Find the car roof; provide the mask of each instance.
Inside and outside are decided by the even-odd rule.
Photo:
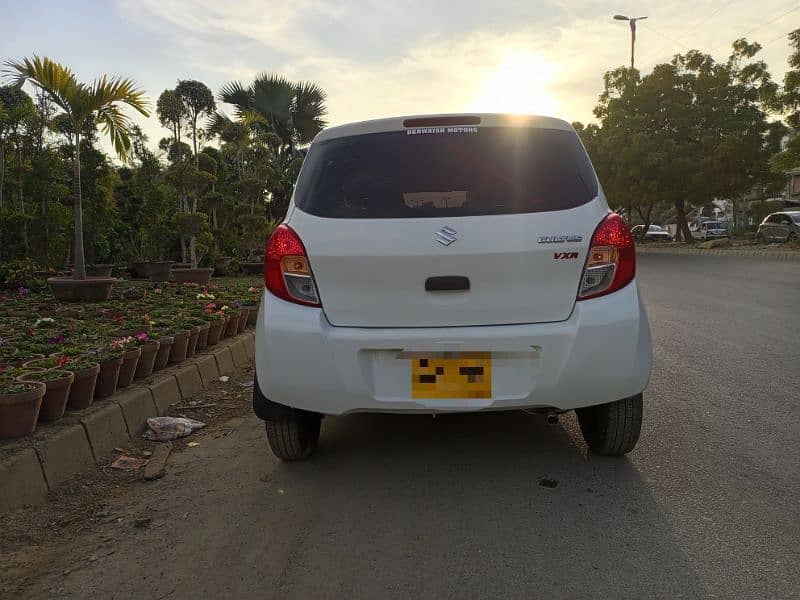
[[[573,131],[572,126],[564,120],[552,117],[532,115],[517,115],[498,113],[451,113],[445,114],[411,115],[357,122],[331,127],[324,130],[317,135],[314,142],[318,142],[336,138],[357,135],[395,131],[401,131],[409,129],[444,126],[457,127],[497,127],[501,126],[524,127]],[[478,117],[481,121],[477,124],[468,123],[440,125],[435,123],[436,119],[453,118],[457,119],[460,117]],[[408,127],[403,123],[407,120],[431,120],[430,124],[422,123],[413,127]]]

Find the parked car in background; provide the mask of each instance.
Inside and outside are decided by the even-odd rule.
[[[788,211],[769,214],[759,226],[756,236],[756,240],[760,242],[786,242],[795,240],[800,237],[800,211]]]
[[[692,234],[695,239],[706,240],[728,238],[729,234],[725,225],[725,224],[719,221],[712,221],[711,220],[700,223],[697,228],[692,230]]]
[[[665,229],[657,225],[650,225],[644,236],[644,240],[672,241],[673,237],[671,233]],[[630,230],[635,239],[641,239],[642,233],[644,226],[642,225],[636,225]]]

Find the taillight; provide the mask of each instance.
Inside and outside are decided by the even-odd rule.
[[[266,288],[275,295],[287,301],[310,306],[321,306],[306,252],[301,240],[293,230],[283,223],[277,227],[267,242],[264,261],[264,275]]]
[[[594,232],[590,245],[587,262],[582,276],[580,289],[577,299],[582,300],[598,297],[617,291],[629,283],[635,276],[635,249],[633,237],[623,219],[617,213],[612,213],[603,219]]]

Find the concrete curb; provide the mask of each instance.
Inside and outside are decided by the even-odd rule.
[[[106,399],[100,400],[85,410],[72,412],[54,423],[41,424],[33,436],[0,443],[0,514],[28,505],[43,502],[49,491],[98,464],[106,462],[115,447],[124,445],[133,437],[137,437],[145,429],[147,418],[166,414],[170,406],[203,390],[222,375],[233,373],[236,368],[252,364],[254,344],[254,332],[247,331],[234,337],[223,340],[217,345],[179,365],[160,371],[150,378],[118,392]]]
[[[800,252],[790,251],[750,250],[744,250],[728,248],[716,249],[684,248],[669,248],[661,247],[651,248],[638,246],[636,250],[637,254],[656,254],[717,256],[734,257],[759,258],[778,261],[800,261]]]

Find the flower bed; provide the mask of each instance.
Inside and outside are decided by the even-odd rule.
[[[118,285],[109,301],[88,305],[61,304],[47,292],[35,292],[23,287],[13,292],[0,293],[0,411],[23,413],[18,430],[2,431],[1,437],[30,434],[30,414],[46,407],[38,420],[55,420],[66,410],[86,408],[94,399],[105,397],[167,365],[181,361],[254,323],[264,283],[258,278],[232,278],[207,285],[129,282]]]

